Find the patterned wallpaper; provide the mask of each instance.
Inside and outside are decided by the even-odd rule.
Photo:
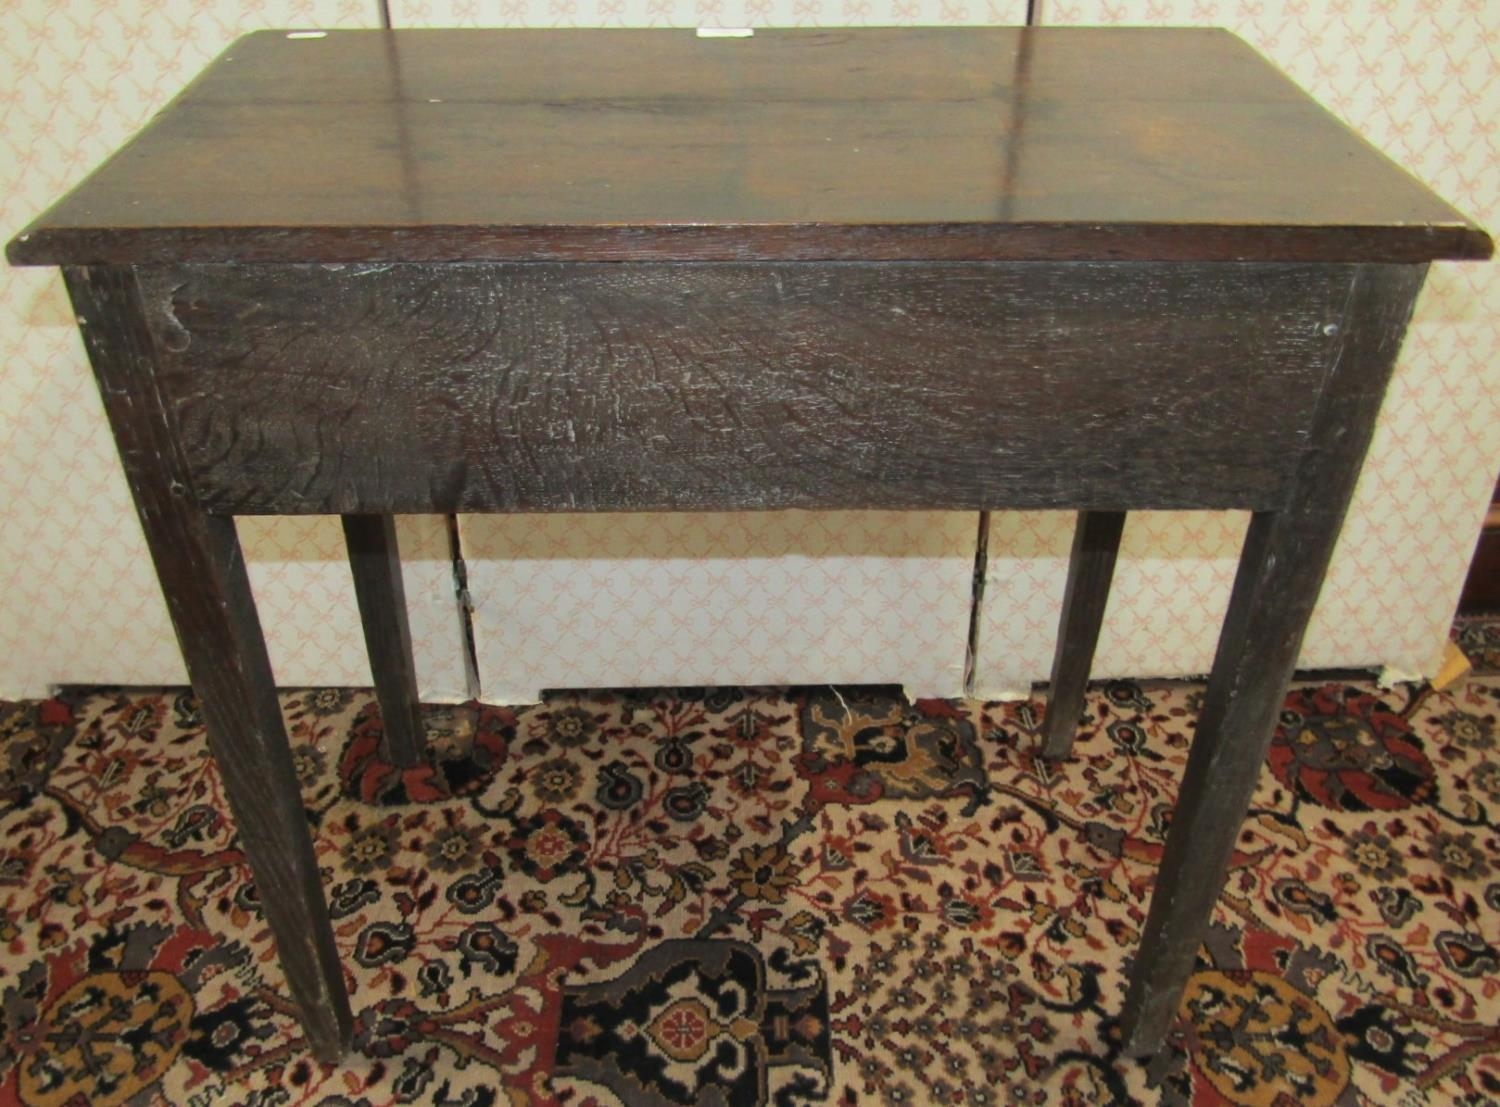
[[[55,271],[0,266],[0,696],[38,695],[57,682],[182,683],[186,676],[60,279]],[[30,0],[0,5],[0,237],[7,239],[112,151],[239,33],[268,26],[378,26],[377,7],[368,0],[262,0],[248,4],[223,2],[61,3]],[[281,683],[368,684],[370,677],[336,518],[241,520],[240,527],[274,667]],[[436,698],[462,697],[465,687],[461,633],[452,587],[445,528],[441,519],[407,519],[400,524],[415,648],[422,683]]]
[[[1396,673],[1434,673],[1500,463],[1500,272],[1494,264],[1434,264],[1422,295],[1343,535],[1303,648],[1305,667],[1386,666]],[[1380,0],[1374,3],[1268,4],[1251,0],[1120,0],[1113,2],[1044,2],[1043,21],[1056,24],[1200,24],[1225,26],[1244,37],[1361,134],[1483,226],[1500,228],[1500,52],[1500,4],[1471,0]],[[1237,515],[1150,514],[1130,519],[1096,660],[1098,675],[1195,673],[1210,666],[1246,519]],[[989,578],[976,685],[989,693],[1022,688],[1049,671],[1073,522],[1071,515],[997,516],[992,527]]]
[[[977,519],[973,515],[788,514],[761,516],[463,518],[480,674],[487,700],[526,700],[542,687],[662,682],[905,681],[914,694],[954,694],[960,685]],[[37,695],[54,682],[178,683],[183,671],[58,277],[49,271],[0,269],[0,696]],[[1438,266],[1434,267],[1303,661],[1316,666],[1382,663],[1413,672],[1432,670],[1500,459],[1500,306],[1493,266]],[[1239,32],[1372,141],[1481,222],[1500,226],[1495,120],[1500,118],[1500,5],[1475,1],[1386,0],[1372,5],[1149,0],[1042,2],[1044,23],[1221,23]],[[376,26],[374,0],[255,0],[248,4],[25,2],[0,3],[0,234],[8,236],[115,147],[236,34],[259,26]],[[1163,674],[1203,670],[1212,650],[1244,521],[1240,516],[1151,514],[1132,518],[1101,648],[1100,673]],[[369,681],[336,520],[244,520],[241,528],[278,678],[284,685]],[[772,25],[1021,22],[1022,0],[503,0],[497,3],[391,0],[394,25]],[[983,692],[1013,691],[1047,675],[1072,517],[1055,513],[1004,514],[994,517],[976,678]],[[449,700],[466,694],[461,639],[441,519],[402,519],[407,587],[424,696]]]

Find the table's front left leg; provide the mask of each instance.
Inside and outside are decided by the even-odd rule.
[[[1325,383],[1307,448],[1285,508],[1253,516],[1172,821],[1122,1015],[1124,1047],[1131,1054],[1151,1054],[1161,1046],[1178,1010],[1258,780],[1291,679],[1306,626],[1318,596],[1372,433],[1386,384],[1426,267],[1416,266],[1359,266],[1340,325],[1345,333]]]
[[[316,1056],[336,1061],[348,1046],[352,1025],[348,999],[306,815],[246,570],[232,518],[205,515],[197,506],[154,380],[154,358],[133,273],[120,268],[68,269],[67,282],[152,557],[205,720],[207,735],[293,998]]]

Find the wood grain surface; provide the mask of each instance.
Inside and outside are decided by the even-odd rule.
[[[1239,39],[1221,30],[1109,28],[873,28],[854,30],[759,30],[749,39],[697,39],[691,30],[334,31],[316,40],[263,31],[238,41],[128,146],[9,245],[14,263],[519,259],[896,259],[1413,260],[1489,256],[1489,237],[1336,120]]]
[[[175,267],[140,271],[159,360],[158,375],[202,506],[219,513],[1057,507],[1276,507],[1301,454],[1351,276],[1350,267],[1051,263],[934,264],[527,264]]]

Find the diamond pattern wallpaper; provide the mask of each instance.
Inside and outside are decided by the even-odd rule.
[[[1500,279],[1495,265],[1439,263],[1430,270],[1340,543],[1302,652],[1304,667],[1386,666],[1397,675],[1434,673],[1500,463]],[[1386,0],[1371,4],[1267,4],[1242,0],[1072,2],[1043,3],[1043,21],[1052,24],[1201,24],[1229,27],[1277,63],[1289,76],[1396,161],[1481,225],[1500,226],[1500,52],[1500,5],[1469,0]],[[1244,516],[1163,514],[1134,517],[1129,523],[1094,670],[1099,675],[1202,673],[1210,666],[1245,525]],[[976,691],[992,694],[1022,689],[1048,673],[1073,526],[1072,515],[995,516],[977,666]]]
[[[914,694],[955,694],[961,685],[977,521],[972,515],[836,515],[821,519],[793,513],[757,517],[464,518],[481,689],[488,700],[528,700],[542,687],[693,681],[905,681]],[[61,286],[55,272],[0,268],[0,696],[37,695],[57,682],[174,683],[184,674]],[[1500,283],[1493,265],[1438,265],[1431,273],[1303,659],[1307,666],[1385,665],[1399,672],[1432,672],[1500,460]],[[1269,5],[1241,0],[1042,0],[1043,23],[1198,23],[1230,26],[1401,164],[1484,225],[1500,224],[1495,121],[1500,118],[1500,6],[1473,0],[1383,0],[1378,4]],[[253,27],[377,26],[374,0],[257,0],[241,5],[150,0],[128,4],[0,2],[0,235],[8,237],[116,147],[234,36]],[[1200,671],[1208,665],[1244,525],[1243,515],[1148,515],[1132,518],[1099,654],[1099,674],[1157,675]],[[1024,2],[931,0],[392,0],[394,25],[829,25],[904,23],[1020,23]],[[241,527],[279,681],[285,684],[364,684],[369,678],[336,520],[245,520]],[[1015,691],[1047,675],[1073,517],[1060,513],[994,515],[975,673],[979,693]],[[463,639],[442,519],[402,519],[406,582],[424,695],[433,700],[467,696]]]
[[[54,683],[180,684],[186,677],[60,278],[54,270],[0,267],[0,697],[37,696]],[[339,27],[379,25],[374,0],[276,0],[248,3],[0,3],[0,238],[7,239],[107,156],[241,32],[268,26]],[[332,518],[241,520],[240,527],[275,672],[283,684],[367,684],[370,678],[338,521]],[[461,629],[453,589],[444,521],[412,518],[401,521],[405,581],[422,686],[436,699],[462,698],[466,693]]]

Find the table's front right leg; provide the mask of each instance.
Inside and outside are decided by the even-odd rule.
[[[1128,1053],[1153,1054],[1163,1043],[1178,1010],[1270,746],[1303,635],[1338,529],[1337,518],[1283,512],[1254,515],[1180,790],[1138,954],[1133,967],[1122,1014],[1124,1044]]]
[[[210,748],[217,763],[288,982],[314,1053],[322,1060],[337,1060],[347,1047],[353,1022],[307,821],[241,550],[231,518],[205,515],[194,502],[188,476],[155,388],[153,349],[142,318],[134,274],[121,268],[68,269],[67,284],[195,691],[201,700]]]
[[[1161,1046],[1180,1007],[1197,952],[1206,933],[1290,683],[1306,627],[1334,549],[1425,268],[1416,266],[1359,266],[1342,317],[1328,333],[1341,334],[1288,502],[1282,509],[1253,515],[1180,791],[1122,1014],[1124,1046],[1129,1054],[1150,1054]]]

